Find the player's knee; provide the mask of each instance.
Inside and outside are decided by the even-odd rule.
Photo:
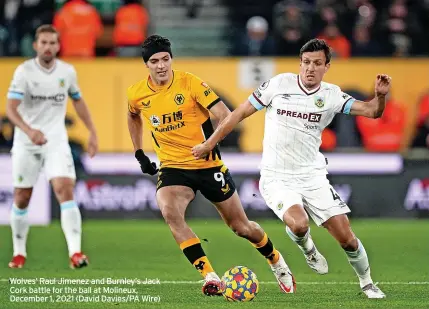
[[[293,222],[289,227],[294,234],[301,237],[302,236],[303,236],[307,233],[309,226],[309,222],[308,217],[302,217],[298,218],[295,218],[295,220],[293,220]]]
[[[167,224],[171,227],[177,228],[184,225],[185,223],[184,217],[179,214],[178,212],[174,211],[164,210],[162,213],[164,219]]]
[[[60,203],[67,201],[73,200],[73,185],[71,184],[64,184],[62,185],[58,185],[54,187],[54,191],[55,195]]]
[[[356,251],[358,248],[358,243],[357,238],[353,235],[348,235],[350,236],[346,236],[341,239],[340,240],[340,244],[342,248],[346,251]]]
[[[243,224],[242,222],[238,221],[232,221],[234,222],[230,223],[230,227],[235,234],[240,237],[248,239],[251,236],[252,232],[252,227],[249,221],[249,224]]]
[[[14,196],[14,202],[16,206],[20,209],[24,209],[28,207],[31,197],[32,190],[30,189],[15,189]]]

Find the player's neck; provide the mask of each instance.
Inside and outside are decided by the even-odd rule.
[[[55,59],[50,60],[52,61],[47,62],[38,58],[39,57],[36,57],[36,61],[39,65],[45,69],[49,70],[53,67],[55,63]]]
[[[305,89],[309,91],[310,92],[320,87],[321,83],[319,83],[315,85],[311,86],[307,85],[301,76],[299,76],[300,83],[305,87]]]

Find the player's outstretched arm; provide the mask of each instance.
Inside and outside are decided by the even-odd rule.
[[[385,74],[378,74],[375,83],[375,96],[370,102],[358,101],[356,100],[352,105],[350,111],[351,115],[359,116],[363,116],[369,118],[377,118],[381,117],[384,111],[386,102],[386,96],[390,90],[391,84],[391,77]]]
[[[16,99],[10,99],[10,97],[7,101],[6,114],[8,118],[14,125],[22,130],[30,139],[35,145],[44,145],[47,141],[43,133],[39,130],[32,129],[22,118],[17,109],[22,100]]]
[[[91,158],[95,155],[98,150],[98,141],[95,127],[90,114],[88,107],[83,98],[78,98],[80,99],[73,100],[73,104],[78,116],[83,122],[90,133],[88,145],[88,152]]]
[[[220,123],[213,134],[212,134],[208,140],[201,144],[197,145],[192,148],[192,152],[193,156],[197,159],[201,159],[206,157],[210,152],[217,144],[221,140],[232,131],[237,124],[257,111],[255,107],[247,100],[231,113],[222,121]]]

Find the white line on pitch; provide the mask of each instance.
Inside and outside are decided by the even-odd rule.
[[[308,281],[299,282],[298,280],[297,284],[300,285],[358,285],[358,281],[318,281],[314,282]],[[411,281],[409,282],[405,281],[401,282],[397,281],[387,281],[385,282],[381,281],[376,284],[383,285],[429,285],[429,281]],[[177,285],[184,284],[182,285],[191,284],[202,284],[202,281],[164,281],[160,280],[161,284],[179,284]],[[277,281],[260,281],[261,284],[278,284]],[[0,278],[0,282],[9,282],[9,278]]]

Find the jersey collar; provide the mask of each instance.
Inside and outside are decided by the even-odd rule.
[[[173,69],[172,72],[172,78],[170,83],[168,86],[168,88],[166,85],[158,86],[153,83],[151,79],[150,74],[147,80],[147,84],[148,88],[154,92],[156,92],[165,89],[170,89],[170,88],[174,81],[175,75],[175,73]]]
[[[300,79],[299,73],[297,77],[297,82],[300,89],[307,95],[312,95],[319,91],[321,87],[321,85],[319,85],[319,87],[311,91],[307,90],[305,86],[302,83]]]
[[[36,67],[37,67],[43,72],[47,74],[50,74],[56,69],[57,65],[57,61],[58,60],[54,59],[54,63],[52,67],[49,69],[44,68],[39,62],[37,58],[34,58],[34,63],[35,61]]]

